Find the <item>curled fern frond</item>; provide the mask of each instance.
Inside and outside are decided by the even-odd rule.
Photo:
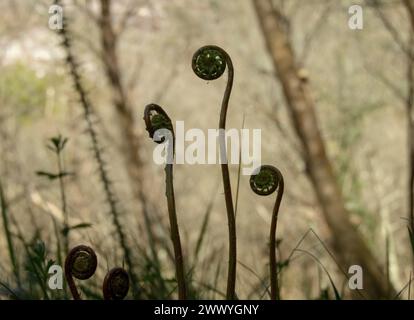
[[[259,195],[263,196],[267,196],[273,193],[277,188],[279,184],[280,180],[280,175],[275,167],[267,165],[260,166],[260,171],[256,174],[252,175],[250,179],[250,186],[253,192]]]
[[[156,104],[150,104],[145,107],[144,114],[144,119],[146,126],[146,130],[148,131],[150,138],[154,138],[154,134],[155,134],[157,130],[166,129],[174,133],[172,122],[167,113],[163,109],[163,108]],[[160,140],[155,142],[160,143],[164,142],[164,138]]]
[[[78,246],[73,248],[68,254],[65,261],[65,276],[69,286],[72,295],[75,300],[81,300],[80,295],[77,289],[73,278],[84,280],[88,279],[93,276],[96,270],[97,266],[97,257],[93,249],[87,246],[83,245]]]
[[[202,47],[197,50],[193,56],[192,61],[192,68],[196,75],[202,79],[209,81],[210,80],[214,80],[220,77],[225,72],[226,66],[226,55],[222,48],[212,45]]]
[[[270,250],[269,253],[269,261],[271,289],[271,299],[276,300],[280,298],[278,279],[278,270],[276,250],[277,250],[277,241],[276,236],[278,216],[280,206],[284,190],[284,181],[282,173],[276,167],[268,165],[263,165],[258,169],[257,173],[251,176],[250,180],[250,184],[252,191],[261,196],[266,196],[271,194],[278,190],[277,196],[273,210],[270,230],[269,243]]]
[[[144,119],[149,136],[153,139],[157,130],[164,129],[168,130],[171,132],[173,140],[172,142],[173,146],[171,154],[171,161],[167,161],[165,169],[166,175],[166,193],[169,217],[171,237],[174,250],[174,256],[178,289],[178,295],[180,300],[185,300],[187,297],[187,288],[185,276],[183,256],[176,210],[173,181],[173,164],[175,139],[172,121],[161,106],[154,104],[150,104],[145,107],[144,114]],[[165,138],[154,141],[158,143],[164,143]]]
[[[223,133],[226,126],[226,122],[228,106],[233,84],[234,72],[233,64],[231,58],[224,49],[214,45],[207,45],[197,50],[193,56],[192,63],[192,68],[195,74],[200,78],[208,81],[217,79],[224,73],[227,67],[228,73],[227,83],[222,102],[221,107],[219,123],[219,128]],[[232,300],[236,299],[235,289],[236,281],[237,251],[236,223],[235,218],[235,212],[233,203],[229,170],[227,162],[227,156],[225,138],[225,134],[219,134],[221,166],[227,215],[229,232],[229,252],[227,286],[227,291],[226,295],[227,299]]]
[[[103,294],[105,300],[120,300],[124,299],[127,295],[129,290],[130,283],[129,276],[126,270],[122,268],[118,267],[119,268],[114,268],[109,271],[106,276],[104,280],[103,287]]]

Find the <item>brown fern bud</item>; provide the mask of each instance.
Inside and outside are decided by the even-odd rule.
[[[69,286],[72,295],[75,300],[81,300],[80,295],[77,289],[73,278],[84,280],[88,279],[93,276],[96,270],[97,266],[97,257],[93,249],[87,246],[83,245],[78,246],[73,248],[68,254],[65,261],[65,276]]]
[[[127,295],[129,290],[130,282],[129,277],[127,271],[122,268],[112,268],[107,274],[104,280],[103,287],[103,294],[105,300],[120,300],[124,299]]]
[[[163,109],[162,107],[156,104],[150,104],[145,107],[144,114],[144,120],[146,125],[146,129],[148,132],[151,139],[153,139],[154,135],[157,130],[166,129],[170,131],[174,135],[173,127],[172,122],[167,113]],[[163,138],[155,142],[162,143],[166,140]]]

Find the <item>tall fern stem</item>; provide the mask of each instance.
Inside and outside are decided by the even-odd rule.
[[[230,178],[229,169],[227,161],[227,153],[225,139],[225,135],[227,112],[234,79],[234,70],[231,58],[226,51],[219,47],[214,45],[207,45],[199,49],[194,53],[192,61],[192,67],[195,74],[200,78],[208,81],[218,79],[225,71],[227,66],[228,72],[228,76],[227,83],[222,102],[219,123],[219,130],[220,160],[221,165],[228,224],[229,240],[229,259],[228,266],[227,289],[226,296],[228,300],[232,300],[236,299],[236,295],[235,291],[236,281],[237,251],[236,223],[235,212],[233,203]]]

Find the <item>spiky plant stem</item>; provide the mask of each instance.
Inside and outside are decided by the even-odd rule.
[[[69,226],[67,208],[66,195],[64,182],[63,169],[63,162],[62,157],[60,151],[57,155],[58,168],[59,182],[61,196],[62,208],[63,217],[64,219],[63,224],[64,230],[65,230],[63,239],[64,243],[64,253],[65,257],[68,253],[69,249]]]
[[[57,31],[62,39],[62,45],[66,54],[66,61],[69,67],[69,72],[74,84],[75,90],[79,96],[80,104],[83,109],[83,115],[87,125],[87,133],[89,134],[91,141],[93,154],[98,166],[99,175],[105,194],[107,203],[108,203],[112,220],[114,226],[122,248],[125,260],[132,282],[132,288],[134,297],[137,298],[139,294],[137,285],[138,281],[133,269],[132,256],[131,251],[127,243],[125,234],[119,219],[119,211],[116,199],[108,173],[106,169],[105,164],[99,142],[97,133],[94,126],[92,118],[93,114],[93,109],[85,89],[82,84],[80,73],[78,69],[78,64],[73,54],[71,41],[69,31],[67,27],[67,18],[63,17],[63,28]],[[60,0],[55,0],[55,5],[61,5]]]

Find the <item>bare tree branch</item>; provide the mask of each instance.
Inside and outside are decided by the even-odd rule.
[[[390,298],[394,296],[394,290],[389,283],[379,263],[351,222],[343,197],[325,148],[325,144],[318,126],[314,102],[308,81],[304,81],[299,75],[299,68],[294,56],[291,40],[285,30],[281,27],[279,15],[274,12],[271,0],[253,0],[254,5],[267,48],[280,81],[294,127],[303,147],[308,176],[314,188],[327,224],[335,235],[333,239],[333,247],[343,266],[348,266],[356,263],[364,269],[364,279],[365,285],[362,292],[371,298]]]

